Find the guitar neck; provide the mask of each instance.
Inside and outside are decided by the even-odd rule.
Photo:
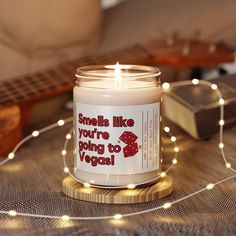
[[[123,64],[149,64],[151,55],[141,46],[137,45],[137,46],[120,51],[110,53],[106,55],[93,57],[88,57],[62,64],[53,68],[48,69],[42,72],[36,72],[30,75],[18,77],[10,80],[0,82],[0,107],[13,105],[14,104],[21,104],[29,101],[32,102],[40,100],[44,98],[59,94],[65,92],[69,91],[73,88],[74,84],[75,76],[75,71],[77,67],[82,66],[94,64],[114,64],[118,61]]]
[[[37,72],[30,75],[20,77],[6,81],[0,82],[0,107],[16,104],[21,104],[27,102],[32,102],[61,93],[71,90],[74,85],[76,67],[94,64],[114,64],[118,62],[122,64],[150,64],[167,65],[177,67],[190,67],[215,66],[221,63],[230,62],[234,62],[234,54],[228,47],[222,44],[214,44],[205,42],[183,39],[179,40],[172,41],[164,40],[158,40],[142,45],[138,45],[119,51],[108,53],[108,55],[88,57],[69,62],[46,70],[42,72]]]

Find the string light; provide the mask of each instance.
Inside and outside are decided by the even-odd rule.
[[[161,206],[165,209],[166,209],[170,208],[172,204],[169,202],[166,203],[162,205],[164,206]]]
[[[84,187],[88,188],[92,185],[90,183],[86,182],[82,185],[84,185]]]
[[[219,148],[222,149],[224,148],[224,144],[223,143],[219,143]]]
[[[165,128],[164,126],[164,130],[166,133],[170,132],[170,128],[166,126]]]
[[[69,173],[69,168],[68,167],[64,167],[64,171],[65,173]]]
[[[13,159],[15,155],[13,152],[12,152],[8,154],[8,159]]]
[[[39,131],[36,130],[32,132],[32,136],[35,137],[39,136]]]
[[[162,87],[165,91],[166,90],[170,88],[170,84],[166,82],[165,81],[162,85]]]
[[[219,122],[219,125],[222,126],[224,125],[224,120],[221,119]]]
[[[175,166],[177,163],[177,159],[173,159],[172,162]]]
[[[220,98],[219,100],[219,104],[222,105],[224,105],[224,99]]]
[[[212,183],[211,183],[207,185],[206,188],[208,190],[210,190],[214,188],[214,184]]]
[[[57,122],[58,126],[63,126],[65,124],[64,120],[60,120]]]
[[[160,177],[162,177],[162,178],[166,176],[166,173],[165,172],[161,172]]]
[[[122,215],[120,214],[116,214],[112,217],[116,220],[118,220],[122,218]]]
[[[61,153],[64,157],[67,153],[67,152],[64,148],[61,152]]]
[[[206,187],[199,190],[188,195],[178,199],[171,203],[169,202],[165,203],[164,205],[137,212],[129,213],[121,215],[122,214],[116,214],[113,216],[81,217],[73,217],[73,219],[82,220],[107,219],[120,219],[122,218],[154,211],[163,208],[165,209],[170,208],[173,203],[179,202],[196,195],[201,192],[205,190],[209,190],[213,189],[217,185],[223,183],[236,177],[236,175],[234,174],[215,183],[209,183]],[[27,136],[18,143],[11,153],[8,154],[8,158],[0,162],[0,165],[2,165],[14,158],[16,152],[25,142],[29,140],[33,137],[37,137],[39,134],[47,131],[70,122],[74,119],[72,117],[64,120],[60,120],[55,124],[50,125],[38,131],[35,131],[39,133],[32,132],[32,135]],[[8,212],[6,211],[0,210],[0,214],[7,214],[11,216],[15,216],[17,215],[22,216],[35,217],[56,219],[60,219],[67,221],[71,219],[71,217],[67,215],[63,215],[62,217],[58,216],[42,215],[27,213],[20,213],[13,210]],[[217,89],[217,85],[211,83],[207,81],[198,81],[198,83],[202,83],[204,85],[210,86],[213,90],[217,90],[218,95],[220,99],[219,100],[220,105],[224,105],[224,100],[221,96],[221,92]],[[235,173],[236,173],[236,170],[232,168],[230,163],[227,160],[223,149],[224,145],[221,141],[219,144],[219,148],[222,148],[221,152],[223,159],[225,162],[225,167],[230,169]],[[67,153],[66,149],[67,143],[66,143],[65,147],[62,151],[63,158],[64,162],[64,171],[69,174],[73,177],[70,172],[68,167],[66,166],[65,157]],[[173,142],[177,141],[171,137],[176,137],[170,134],[170,128],[165,126],[164,130],[172,139],[171,141]],[[179,149],[176,145],[174,149],[175,153],[175,157],[172,161],[173,164],[176,164],[177,162],[176,156]],[[175,83],[175,86],[185,85],[189,83],[185,81]],[[164,177],[171,168],[171,165],[165,172],[161,172],[160,177]],[[221,108],[221,120],[218,122],[221,126],[223,118],[223,111]],[[220,140],[223,140],[223,130],[221,127],[220,132]],[[71,134],[66,134],[66,140],[71,139]],[[92,186],[88,183],[83,183],[86,188]],[[130,184],[134,189],[137,185]],[[170,88],[170,86],[166,85],[163,87]],[[197,84],[197,81],[193,82],[191,82]],[[128,188],[129,185],[125,186]]]
[[[199,84],[199,80],[197,79],[193,79],[192,82],[193,85],[198,85]]]
[[[8,213],[9,215],[14,217],[15,216],[17,215],[17,212],[13,210],[10,210]]]
[[[212,84],[211,86],[212,90],[215,90],[219,87],[215,84]]]
[[[66,136],[66,139],[69,140],[72,138],[71,134],[68,133]]]
[[[175,142],[176,141],[176,137],[174,136],[172,136],[171,139],[172,142]]]
[[[134,184],[128,184],[127,187],[129,189],[133,189],[137,186]]]
[[[226,165],[226,168],[231,168],[231,165],[228,161],[225,165]]]
[[[174,150],[175,152],[179,152],[179,148],[177,147],[175,147]]]
[[[70,216],[66,215],[64,215],[60,218],[64,221],[69,221],[70,220]]]

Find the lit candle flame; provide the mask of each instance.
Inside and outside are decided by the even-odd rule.
[[[117,62],[114,69],[115,75],[115,88],[119,90],[121,86],[121,67],[119,63]]]
[[[117,62],[115,66],[115,78],[116,80],[120,80],[121,78],[121,68],[119,63]]]

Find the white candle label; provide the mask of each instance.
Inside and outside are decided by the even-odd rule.
[[[159,153],[160,111],[160,104],[159,102],[150,104],[127,106],[112,106],[92,105],[80,103],[76,103],[75,121],[76,137],[76,164],[78,169],[92,173],[103,174],[135,174],[148,172],[159,169]]]

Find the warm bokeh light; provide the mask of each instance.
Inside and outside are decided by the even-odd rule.
[[[64,120],[60,120],[56,123],[60,126],[63,126],[65,124]]]

